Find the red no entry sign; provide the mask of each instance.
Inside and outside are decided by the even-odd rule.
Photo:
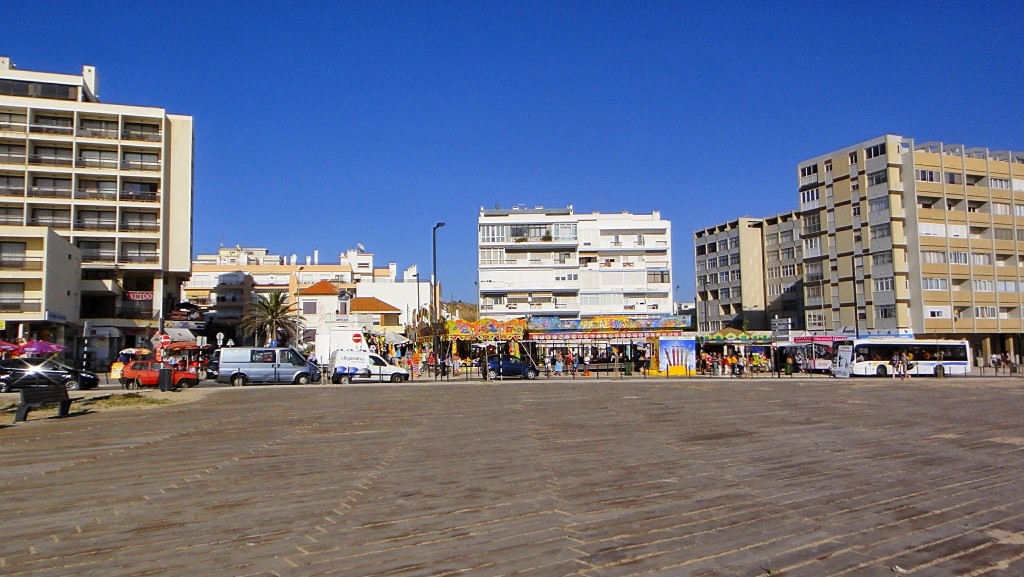
[[[169,334],[163,333],[160,337],[159,341],[161,345],[162,346],[166,347],[168,345],[172,342],[171,336]]]
[[[356,332],[352,334],[352,339],[354,343],[360,343],[362,339],[362,337],[361,333],[357,332]]]

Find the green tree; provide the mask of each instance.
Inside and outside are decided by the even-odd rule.
[[[257,344],[261,335],[266,335],[265,346],[269,346],[270,342],[280,334],[284,332],[286,346],[298,340],[303,328],[302,318],[295,312],[295,305],[288,302],[286,291],[271,291],[268,295],[257,294],[257,299],[252,309],[245,313],[240,321],[239,328],[245,337],[254,336]]]

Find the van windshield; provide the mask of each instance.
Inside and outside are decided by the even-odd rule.
[[[288,349],[283,351],[282,352],[282,363],[288,363],[294,366],[306,366],[305,358],[293,349]]]

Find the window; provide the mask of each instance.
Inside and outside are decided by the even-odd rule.
[[[946,172],[944,175],[946,184],[963,184],[963,176],[961,173],[951,172]]]
[[[504,225],[480,225],[480,242],[506,242],[505,227]]]
[[[895,305],[890,304],[888,305],[874,305],[875,317],[877,319],[890,319],[895,318]]]
[[[1001,280],[996,282],[996,288],[997,292],[1003,292],[1014,293],[1018,292],[1018,285],[1017,281],[1009,280],[1011,281],[1005,281]]]
[[[718,266],[720,267],[724,267],[728,266],[729,261],[729,257],[730,256],[727,255],[719,257],[718,262]]]
[[[766,235],[765,243],[767,246],[774,245],[778,244],[779,240],[779,235],[776,233],[771,233]]]
[[[783,231],[779,233],[779,239],[780,243],[791,243],[794,238],[794,234],[792,230],[786,230],[788,231]]]
[[[732,265],[738,265],[740,261],[740,256],[738,253],[734,253],[730,255],[729,256],[729,264]]]
[[[807,177],[813,175],[818,175],[818,168],[817,163],[813,165],[805,166],[800,169],[800,173],[801,177]]]
[[[669,271],[663,271],[653,270],[647,272],[647,283],[659,283],[666,284],[670,282]]]
[[[879,171],[874,172],[867,175],[868,186],[872,186],[882,184],[887,182],[887,171],[883,169]]]
[[[769,262],[779,261],[779,250],[770,250],[772,251],[767,251],[766,256],[766,260]]]
[[[741,277],[741,273],[740,270],[732,270],[734,271],[730,271],[730,280],[733,281],[739,281]]]
[[[922,290],[948,290],[949,286],[947,278],[936,278],[926,277],[921,279],[922,281]]]
[[[832,171],[833,164],[831,159],[829,160],[824,161],[824,172],[827,173],[833,172]]]
[[[947,262],[946,253],[942,251],[921,251],[921,259],[922,263],[933,264],[944,264]]]
[[[317,310],[317,301],[302,301],[302,314],[309,315],[316,314]]]
[[[804,239],[804,249],[805,253],[808,252],[819,249],[821,245],[821,237],[812,237]]]
[[[968,264],[968,257],[967,252],[957,251],[951,251],[949,254],[949,264]]]
[[[739,237],[734,237],[729,239],[729,248],[732,249],[738,249],[739,247]]]
[[[724,272],[720,272],[719,275],[719,283],[724,283],[729,282],[729,276],[730,276],[728,271]]]
[[[893,277],[884,277],[880,278],[873,279],[873,288],[874,292],[889,292],[893,290]]]
[[[882,252],[871,253],[872,261],[872,265],[875,266],[891,264],[892,262],[892,251],[880,251]]]
[[[789,247],[781,249],[780,254],[780,259],[790,260],[795,258],[795,247]]]
[[[1010,189],[1010,180],[1005,178],[989,178],[989,187],[993,189],[1008,190]]]
[[[884,224],[874,225],[870,227],[870,238],[873,239],[883,238],[891,236],[891,223],[885,223]]]
[[[778,296],[782,294],[782,286],[778,284],[769,284],[768,287],[768,292],[769,296]]]
[[[805,191],[801,192],[801,203],[805,203],[803,204],[814,202],[818,200],[820,196],[819,189],[815,188]]]
[[[772,279],[776,279],[780,277],[780,273],[781,269],[780,267],[769,267],[767,270],[767,278]]]
[[[702,260],[698,260],[697,262],[696,260],[696,271],[702,271],[706,270],[706,261]]]
[[[728,248],[728,239],[722,239],[724,240],[719,240],[717,243],[717,251],[719,252],[726,251]]]
[[[726,287],[724,287],[719,290],[719,298],[721,299],[725,299],[730,298],[730,288]]]
[[[974,307],[974,314],[975,318],[996,318],[996,308],[993,306],[982,306],[980,307]]]
[[[941,173],[939,171],[931,170],[920,170],[916,170],[916,180],[926,182],[939,182]]]
[[[919,236],[943,237],[946,236],[946,228],[944,224],[940,223],[936,223],[918,222]]]
[[[851,208],[852,216],[860,216],[861,214],[861,206],[859,202],[856,202],[851,205]]]
[[[872,199],[868,202],[869,213],[873,213],[885,211],[888,211],[890,207],[889,197],[887,196],[878,198]]]
[[[853,151],[848,154],[848,159],[851,166],[855,166],[858,162],[858,155],[857,151]]]
[[[993,292],[995,288],[994,285],[994,281],[990,280],[982,279],[973,279],[972,282],[972,289],[976,292]]]
[[[817,282],[823,280],[823,267],[822,263],[807,263],[805,271],[807,279],[808,282]]]
[[[886,154],[886,145],[884,142],[879,144],[869,147],[865,150],[867,159],[876,158],[874,157],[882,156]]]
[[[994,215],[1010,215],[1012,211],[1010,203],[1005,203],[993,202],[991,205],[991,213]]]
[[[788,264],[781,267],[782,276],[786,277],[795,276],[796,274],[796,265],[792,264]]]
[[[1024,205],[1020,204],[1015,204],[1014,207],[1014,215],[1017,216],[1024,216]]]
[[[707,267],[708,269],[717,268],[717,258],[713,257],[708,259],[707,260]]]
[[[821,231],[821,224],[820,213],[815,213],[804,216],[803,220],[803,234],[809,234],[815,233]]]
[[[505,254],[503,248],[480,248],[480,264],[485,265],[504,264]]]
[[[989,266],[993,264],[992,255],[988,253],[974,253],[972,252],[970,256],[970,263],[973,265],[978,265]]]

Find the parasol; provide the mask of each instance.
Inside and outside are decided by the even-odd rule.
[[[19,345],[0,340],[0,351],[4,352],[8,352],[16,350],[19,348]]]
[[[144,348],[127,348],[120,351],[119,355],[120,354],[135,356],[135,355],[144,356],[151,354],[151,350]]]
[[[24,343],[17,349],[22,353],[37,355],[46,355],[58,353],[64,350],[64,346],[45,341],[34,340]]]

